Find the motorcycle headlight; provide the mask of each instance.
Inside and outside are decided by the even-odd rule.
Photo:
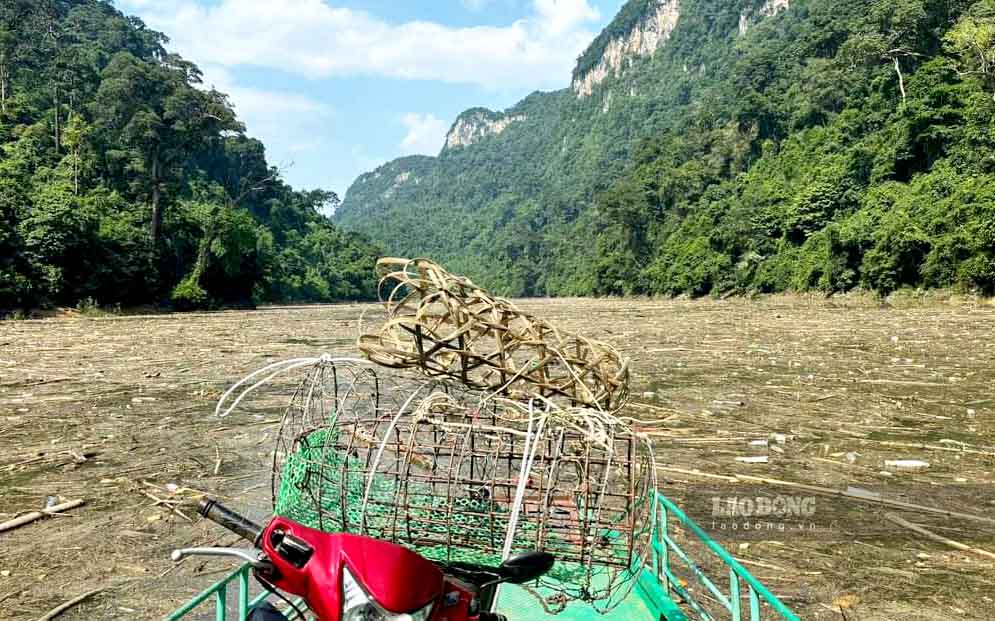
[[[427,621],[432,611],[433,601],[420,610],[410,613],[395,613],[388,611],[378,604],[365,590],[344,565],[342,572],[342,621]]]

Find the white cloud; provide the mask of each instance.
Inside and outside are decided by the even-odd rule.
[[[408,113],[401,119],[408,131],[401,143],[401,151],[406,155],[416,154],[437,155],[442,147],[449,128],[449,124],[431,114]]]
[[[206,6],[191,0],[118,0],[119,7],[137,13],[154,28],[165,31],[172,37],[172,47],[195,62],[226,67],[247,66],[263,67],[315,78],[354,75],[368,75],[477,84],[492,88],[548,88],[566,85],[575,59],[595,34],[586,27],[601,15],[587,0],[533,0],[529,15],[506,26],[451,27],[422,20],[393,25],[363,11],[332,7],[319,0],[225,0]]]
[[[321,150],[321,136],[327,134],[327,127],[335,117],[332,106],[298,93],[262,89],[240,85],[227,68],[211,64],[201,66],[204,88],[214,88],[229,95],[229,99],[239,118],[246,126],[249,134],[258,138],[270,149],[275,149],[276,161],[270,162],[282,168],[293,166],[293,156]]]
[[[600,16],[599,11],[588,4],[587,0],[535,0],[534,8],[542,23],[548,28],[548,33],[557,36],[570,33],[581,27],[586,22],[598,20]]]
[[[327,117],[333,114],[332,108],[324,103],[296,93],[267,90],[238,85],[229,71],[223,67],[208,64],[202,67],[203,77],[203,87],[214,88],[229,95],[237,113],[241,119],[251,121],[261,119],[270,119],[285,118],[289,115],[311,115],[317,117]]]

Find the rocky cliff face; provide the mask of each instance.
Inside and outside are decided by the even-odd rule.
[[[745,10],[740,14],[739,29],[740,36],[745,34],[750,26],[764,18],[773,16],[790,7],[790,0],[767,0],[758,10],[754,11]]]
[[[445,149],[449,150],[468,146],[476,143],[489,136],[501,134],[511,124],[525,120],[526,115],[504,115],[481,109],[464,112],[456,121],[446,136]]]
[[[624,68],[626,61],[632,58],[650,56],[668,40],[680,17],[680,0],[657,0],[652,9],[627,33],[611,39],[605,47],[600,61],[591,69],[573,80],[572,87],[578,98],[589,97],[593,92],[595,87],[602,82],[610,75],[620,75]],[[788,0],[770,0],[774,2],[785,2]]]

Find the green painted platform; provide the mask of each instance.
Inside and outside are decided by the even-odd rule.
[[[556,614],[545,611],[536,597],[521,587],[507,584],[500,587],[496,612],[506,615],[510,619],[527,619],[531,621],[592,621],[596,620],[611,621],[686,621],[687,617],[670,598],[666,597],[652,573],[646,570],[633,590],[624,601],[604,615],[596,613],[588,603],[574,602],[567,604],[566,608]]]

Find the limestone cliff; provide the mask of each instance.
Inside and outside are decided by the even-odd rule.
[[[489,136],[501,134],[505,129],[513,123],[525,120],[526,115],[506,115],[481,108],[477,108],[466,111],[459,116],[447,134],[444,149],[449,150],[468,146],[476,143]]]
[[[630,59],[652,55],[656,50],[666,42],[677,25],[680,15],[680,0],[653,0],[651,6],[629,30],[611,38],[604,44],[600,59],[593,67],[574,77],[572,87],[578,98],[589,97],[593,92],[595,87],[611,75],[619,76]]]

